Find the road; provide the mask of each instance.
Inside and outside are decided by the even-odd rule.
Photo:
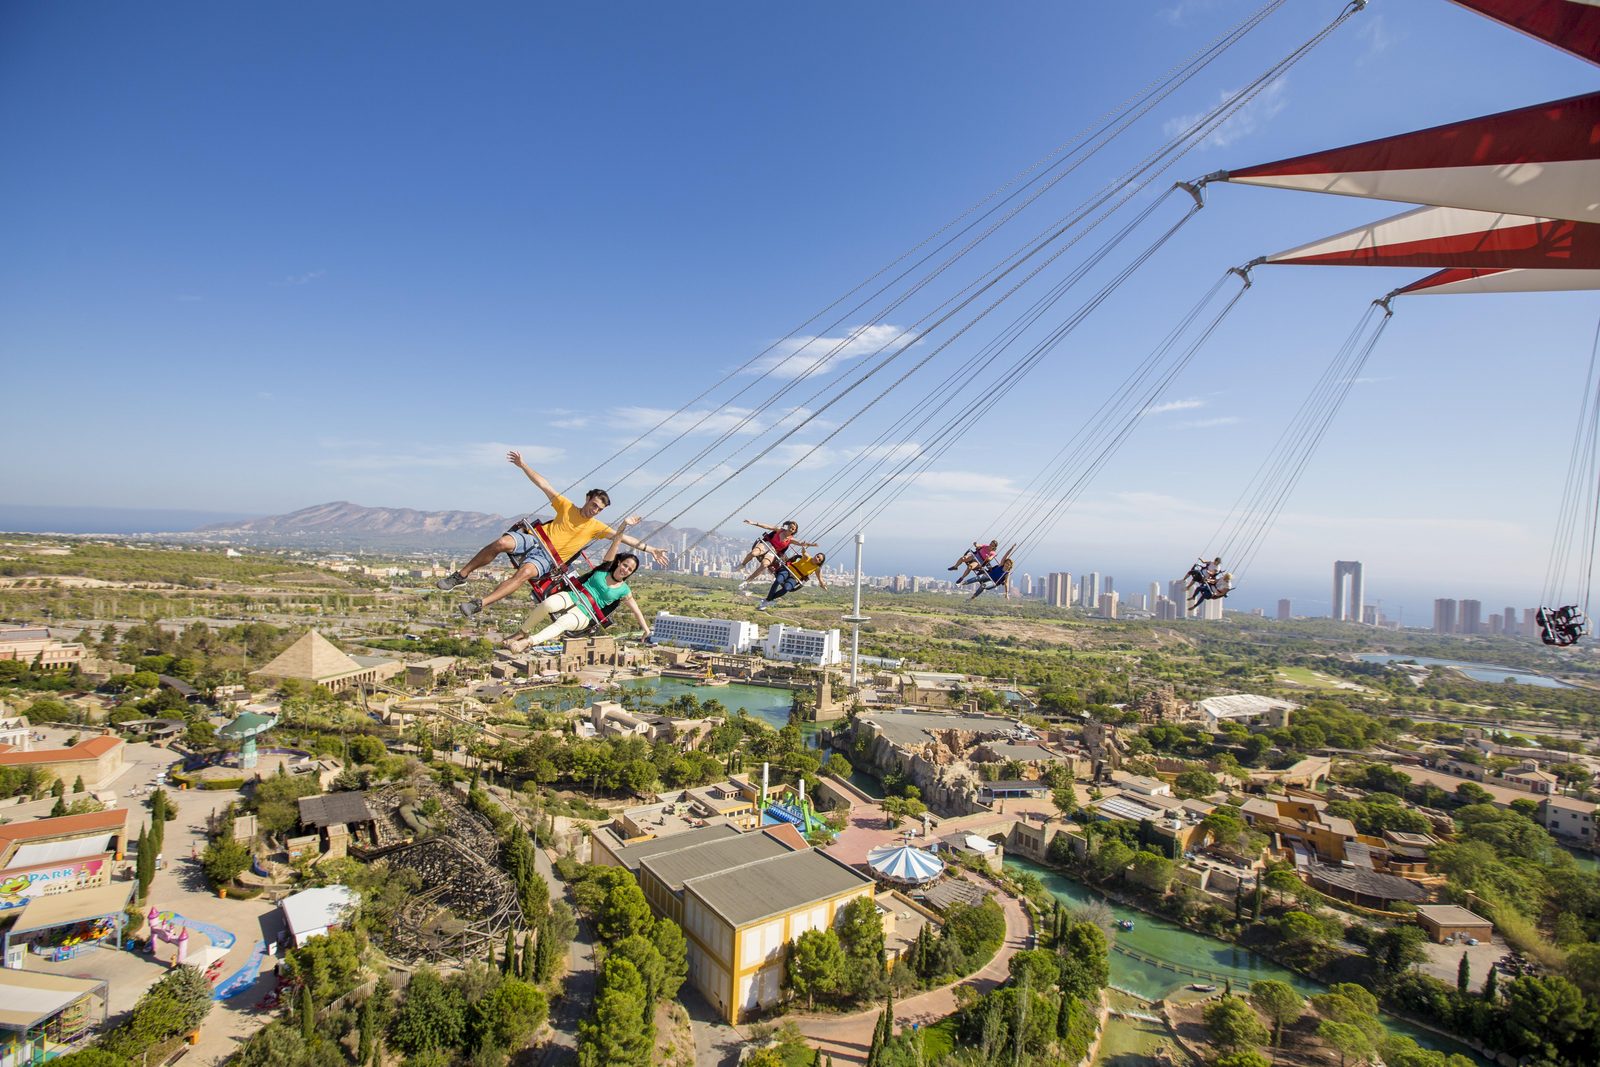
[[[538,1061],[542,1067],[575,1064],[579,1023],[591,1010],[595,992],[594,935],[588,923],[580,920],[577,933],[568,950],[567,973],[561,994],[553,1000],[550,1010],[551,1037],[541,1050]],[[576,912],[570,888],[557,874],[546,850],[538,846],[535,850],[536,869],[545,878],[554,899],[557,893]],[[529,827],[525,816],[508,791],[501,787],[490,786],[490,793],[512,813],[526,831]]]

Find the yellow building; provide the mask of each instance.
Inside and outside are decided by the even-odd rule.
[[[402,661],[376,657],[351,657],[340,650],[315,630],[310,630],[266,665],[249,673],[249,677],[261,682],[274,683],[294,679],[314,684],[334,692],[354,686],[380,683],[403,672],[406,666]]]
[[[743,833],[725,824],[617,847],[597,842],[594,861],[632,870],[654,911],[679,923],[686,936],[690,982],[734,1025],[743,1013],[770,1006],[780,998],[788,944],[807,930],[828,928],[838,921],[842,908],[856,897],[872,897],[875,881],[851,867],[808,846],[792,826],[771,827],[759,832]]]
[[[77,744],[66,748],[16,751],[0,743],[0,767],[33,768],[48,776],[56,778],[70,786],[81,776],[87,789],[94,790],[106,787],[123,773],[125,744],[120,737],[101,735],[82,740]]]

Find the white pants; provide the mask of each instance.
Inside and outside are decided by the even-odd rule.
[[[537,645],[549,643],[565,634],[583,629],[590,624],[589,616],[578,605],[572,593],[556,592],[539,603],[525,618],[522,625],[522,631],[527,634],[527,645]],[[548,619],[548,623],[534,633],[533,628],[542,625]]]

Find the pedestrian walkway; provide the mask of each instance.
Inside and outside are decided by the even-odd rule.
[[[953,1013],[956,1007],[955,989],[968,986],[981,994],[998,987],[1009,975],[1009,961],[1015,953],[1026,948],[1031,932],[1031,924],[1019,901],[1009,895],[997,895],[1005,914],[1007,938],[990,963],[973,975],[959,982],[895,1003],[895,1024],[902,1027],[911,1023],[929,1025]],[[875,1006],[851,1015],[802,1015],[790,1016],[813,1047],[832,1057],[837,1065],[864,1063],[881,1007]]]

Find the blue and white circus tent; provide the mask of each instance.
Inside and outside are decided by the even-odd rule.
[[[945,870],[945,863],[928,850],[913,847],[908,839],[899,844],[881,846],[870,850],[867,856],[867,864],[877,877],[889,881],[912,885],[926,884],[938,878]]]

